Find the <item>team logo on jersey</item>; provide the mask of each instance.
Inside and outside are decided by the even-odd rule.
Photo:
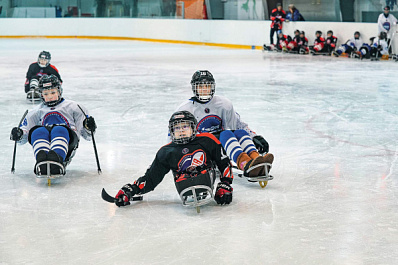
[[[27,119],[25,118],[22,124],[23,126],[27,126]]]
[[[387,30],[388,32],[390,30],[391,26],[390,22],[384,22],[383,24],[383,28]]]
[[[66,126],[70,127],[68,120],[62,114],[58,112],[54,111],[55,112],[50,112],[46,114],[43,118],[42,123],[43,126],[54,125],[68,125]]]
[[[183,154],[187,154],[189,151],[189,149],[188,148],[184,148],[182,151]]]
[[[178,164],[178,172],[189,172],[193,171],[196,167],[206,164],[206,155],[204,151],[200,149],[193,152],[194,153],[187,154],[181,158]]]
[[[219,132],[223,130],[222,121],[222,120],[219,116],[215,115],[209,115],[207,116],[206,116],[199,121],[197,127],[197,131],[200,133],[208,132],[209,133],[214,133]]]

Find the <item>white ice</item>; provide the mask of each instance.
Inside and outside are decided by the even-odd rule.
[[[276,54],[256,51],[128,41],[33,39],[0,39],[0,77],[1,83],[0,112],[0,264],[340,264],[398,264],[397,140],[398,136],[398,63],[361,61],[352,59]],[[208,69],[214,74],[216,81],[216,94],[228,97],[251,128],[266,138],[276,158],[271,172],[274,178],[263,190],[259,185],[236,177],[233,184],[234,194],[232,205],[222,207],[212,203],[201,208],[201,213],[182,206],[170,173],[154,191],[144,195],[144,201],[123,208],[104,202],[100,195],[103,186],[113,197],[121,187],[141,176],[152,161],[156,152],[166,141],[168,119],[178,105],[191,96],[190,78],[197,69]],[[16,173],[10,174],[13,149],[9,136],[12,127],[16,126],[25,110],[34,107],[25,101],[23,86],[28,65],[35,61],[40,50],[49,50],[52,54],[52,62],[59,70],[64,81],[64,97],[78,102],[88,108],[98,123],[96,139],[103,174],[98,176],[92,143],[81,139],[80,146],[65,176],[48,187],[45,179],[37,179],[33,173],[34,158],[31,145],[17,146]]]

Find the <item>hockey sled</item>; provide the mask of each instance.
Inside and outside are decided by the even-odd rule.
[[[48,186],[51,186],[51,180],[59,178],[65,175],[66,172],[65,169],[64,165],[60,163],[52,161],[45,161],[37,163],[35,170],[36,174],[37,173],[36,177],[39,178],[47,178],[47,182]],[[60,173],[56,174],[51,174],[51,165],[55,165],[56,166],[60,169]],[[48,174],[41,174],[40,166],[45,165],[46,165],[47,173]]]
[[[213,190],[215,178],[215,169],[211,169],[205,173],[194,176],[187,176],[181,177],[175,180],[175,185],[179,195],[182,201],[183,206],[195,207],[198,213],[200,213],[200,209],[199,207],[207,204],[213,201]]]
[[[314,56],[320,56],[318,55],[327,56],[331,56],[331,53],[327,52],[317,52],[311,51],[313,52],[309,52]]]
[[[247,172],[248,175],[251,171],[260,167],[264,167],[264,170],[265,174],[263,175],[258,176],[254,177],[248,177],[244,176],[244,175],[243,171],[242,171],[235,166],[233,168],[235,169],[238,176],[238,177],[247,179],[250,182],[258,182],[261,188],[265,188],[270,180],[273,180],[274,177],[271,175],[269,173],[272,167],[272,164],[268,163],[260,163],[250,168]]]
[[[192,186],[185,189],[180,192],[182,193],[179,194],[182,201],[183,206],[188,206],[195,207],[197,211],[197,213],[200,213],[200,209],[199,207],[207,204],[213,201],[213,189],[207,186],[203,185],[195,185],[197,186]]]

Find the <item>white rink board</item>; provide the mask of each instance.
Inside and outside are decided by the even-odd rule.
[[[224,20],[192,20],[170,19],[143,19],[121,18],[68,18],[18,19],[6,18],[1,20],[0,27],[0,36],[91,36],[114,37],[146,38],[160,40],[172,40],[211,43],[247,45],[254,46],[261,46],[265,43],[269,43],[269,37],[270,21],[246,21]],[[328,30],[333,30],[335,34],[339,39],[339,44],[344,43],[353,36],[354,31],[360,31],[364,41],[368,42],[369,38],[377,35],[377,23],[352,23],[330,22],[289,22],[284,24],[284,32],[293,36],[294,29],[304,30],[311,44],[314,40],[315,31],[319,30],[323,31],[325,35]],[[395,51],[398,51],[398,41],[395,41],[394,46]],[[46,27],[42,26],[44,23]]]

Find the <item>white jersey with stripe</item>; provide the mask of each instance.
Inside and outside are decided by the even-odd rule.
[[[64,125],[68,127],[76,133],[79,138],[80,135],[87,140],[91,140],[91,134],[83,126],[83,122],[86,117],[84,115],[80,109],[77,103],[71,100],[67,100],[63,99],[60,103],[55,106],[51,107],[47,106],[42,103],[37,106],[33,109],[29,111],[26,117],[22,123],[20,128],[22,129],[24,134],[22,140],[18,143],[24,144],[27,142],[30,129],[37,125],[42,126],[60,125]],[[85,114],[89,116],[87,109],[83,106],[79,105],[83,110]]]
[[[391,30],[393,26],[397,24],[397,18],[395,18],[395,16],[391,14],[388,15],[388,17],[385,17],[384,13],[383,13],[379,15],[378,22],[378,32],[387,32],[387,38],[389,38],[389,40],[392,36],[393,30]]]
[[[388,45],[386,41],[384,40],[380,40],[379,38],[375,38],[373,43],[372,46],[372,47],[377,48],[379,44],[380,45],[382,49],[380,52],[382,55],[389,54],[388,47]]]
[[[215,95],[209,102],[205,103],[200,103],[194,100],[195,99],[190,99],[183,103],[178,107],[176,111],[183,111],[183,110],[191,112],[195,117],[197,119],[198,123],[197,127],[198,133],[202,133],[206,132],[211,133],[218,133],[224,130],[235,130],[242,129],[248,132],[251,137],[255,137],[256,133],[250,129],[246,123],[241,120],[240,116],[234,109],[231,101],[224,97]]]

